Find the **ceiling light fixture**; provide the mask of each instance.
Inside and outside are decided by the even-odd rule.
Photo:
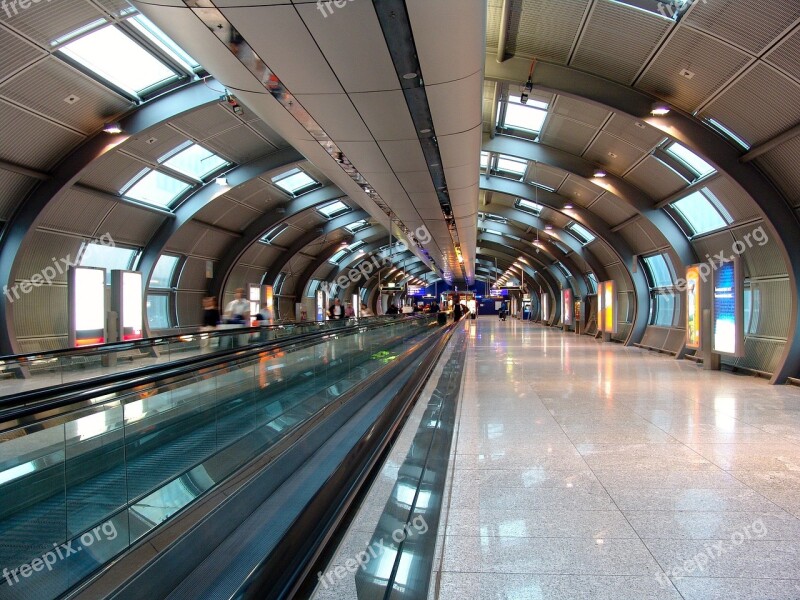
[[[574,208],[573,204],[569,203],[568,203],[564,205],[564,207],[566,210],[570,210]]]
[[[409,80],[413,79],[417,77],[417,73],[413,72],[403,75],[403,77],[404,79]]]
[[[671,108],[666,104],[662,102],[657,102],[652,105],[651,110],[651,114],[655,116],[663,116],[668,114],[671,112]]]
[[[111,122],[113,123],[108,123],[104,125],[103,130],[105,133],[112,134],[117,134],[122,133],[123,130],[119,122]]]
[[[608,174],[604,171],[602,170],[598,170],[594,172],[594,177],[597,178],[605,178],[607,175]]]
[[[215,183],[220,186],[228,186],[228,182],[226,177],[219,177],[215,179]]]

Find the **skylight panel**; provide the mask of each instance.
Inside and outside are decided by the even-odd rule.
[[[136,95],[150,88],[178,78],[176,73],[115,26],[107,25],[62,46],[59,51],[105,80],[123,90]]]
[[[275,226],[262,237],[262,241],[266,243],[272,243],[283,233],[288,230],[288,225],[284,224],[280,224]]]
[[[359,240],[349,245],[348,248],[351,252],[356,250],[367,244],[363,240]]]
[[[480,165],[481,169],[488,169],[490,156],[490,154],[491,153],[482,151],[480,155]]]
[[[716,171],[712,166],[693,152],[676,142],[666,148],[666,152],[676,158],[691,169],[700,177],[704,177]]]
[[[578,223],[574,223],[567,227],[570,232],[578,238],[583,244],[587,244],[595,240],[595,236],[587,229]]]
[[[521,104],[519,96],[509,96],[509,100],[506,106],[506,112],[503,126],[509,128],[517,129],[539,134],[547,116],[547,112],[548,104],[530,99],[526,105]]]
[[[723,216],[706,196],[701,191],[697,191],[681,199],[674,202],[670,205],[686,222],[691,229],[692,235],[700,235],[726,227],[728,223]]]
[[[340,200],[336,200],[321,207],[317,210],[328,219],[331,219],[347,212],[351,209]]]
[[[503,155],[500,155],[498,161],[498,171],[512,173],[519,176],[523,176],[527,170],[529,162]]]
[[[355,233],[364,229],[369,226],[368,220],[361,219],[345,227],[346,230],[351,233]]]
[[[139,14],[129,19],[129,23],[163,52],[189,71],[193,71],[201,65],[143,15]]]
[[[347,254],[351,253],[349,248],[342,248],[330,257],[329,262],[330,264],[337,265]]]
[[[653,256],[645,257],[643,260],[650,275],[650,279],[654,288],[670,287],[673,283],[672,276],[665,258],[663,254],[659,254]]]
[[[159,259],[153,271],[148,287],[158,289],[169,288],[173,279],[175,269],[179,261],[179,257],[163,254]]]
[[[524,199],[516,199],[515,206],[520,209],[533,214],[536,216],[539,216],[544,206],[531,201]]]
[[[273,178],[272,182],[278,187],[292,196],[297,196],[319,184],[316,180],[311,177],[299,168],[295,168]]]
[[[192,186],[188,184],[158,171],[150,170],[124,192],[124,196],[152,205],[165,208]]]
[[[712,127],[720,132],[747,151],[752,146],[731,130],[718,121],[712,118],[705,119]]]
[[[164,162],[164,165],[174,170],[199,180],[229,164],[229,162],[201,146],[197,144],[193,144],[184,149],[179,152]]]

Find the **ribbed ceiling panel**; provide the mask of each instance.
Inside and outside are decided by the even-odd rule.
[[[703,104],[750,61],[751,57],[745,53],[706,34],[679,25],[677,29],[636,84],[637,87],[664,99],[689,112],[693,112]],[[679,75],[684,68],[696,73],[691,80]],[[714,57],[714,60],[700,60],[700,57]]]
[[[562,115],[591,126],[597,128],[604,124],[610,114],[608,110],[593,104],[561,95],[556,97],[552,110],[553,113]]]
[[[46,266],[53,266],[53,257],[72,260],[76,259],[83,241],[81,238],[67,235],[61,235],[46,231],[34,230],[29,233],[18,254],[12,270],[11,281],[17,281],[30,278],[34,273],[40,273]],[[62,274],[57,273],[53,281],[66,284],[66,271]],[[42,322],[48,322],[48,320],[41,318],[42,312],[34,311],[30,318],[35,318]],[[66,315],[66,302],[59,310]]]
[[[621,3],[608,0],[599,0],[595,3],[570,65],[624,84],[631,84],[643,65],[656,49],[672,26],[672,22],[654,14],[639,10]],[[625,27],[618,26],[624,21]],[[609,52],[609,48],[614,48],[613,52]]]
[[[3,125],[0,129],[0,158],[32,168],[48,171],[71,150],[86,138],[82,135],[45,119],[29,113],[11,104],[0,101],[0,121]]]
[[[760,309],[753,317],[751,324],[751,333],[760,336],[787,339],[790,320],[785,316],[792,313],[792,305],[791,300],[792,290],[788,279],[780,280],[751,282],[752,293],[757,296]]]
[[[285,201],[285,196],[264,180],[259,178],[255,178],[227,192],[224,196],[263,212],[279,202]]]
[[[2,56],[2,61],[0,61],[0,82],[23,67],[46,56],[46,52],[30,43],[7,29],[0,27],[0,56]]]
[[[748,220],[760,216],[760,212],[756,204],[748,194],[738,185],[729,178],[725,176],[721,176],[709,183],[708,188],[720,201],[733,218],[735,222]]]
[[[789,36],[765,56],[766,61],[783,70],[794,77],[796,80],[800,81],[800,26]]]
[[[56,202],[51,202],[43,214],[40,222],[40,226],[87,236],[93,236],[105,217],[113,209],[114,201],[110,199],[107,200],[96,194],[86,193],[72,187]]]
[[[659,245],[647,234],[646,227],[641,218],[635,222],[631,223],[620,230],[620,234],[628,243],[634,252],[638,254],[645,254],[653,252],[657,250]]]
[[[615,113],[603,129],[605,131],[615,136],[644,151],[649,151],[665,139],[664,134],[656,128],[649,125],[644,122],[629,117],[620,113]]]
[[[697,239],[691,242],[698,256],[699,262],[704,262],[722,250],[728,256],[735,240],[729,231],[725,230],[715,234]]]
[[[512,14],[511,33],[509,39],[508,52],[515,55],[553,61],[562,64],[566,64],[589,0],[523,0],[522,12]]]
[[[589,207],[589,210],[599,216],[612,227],[617,225],[629,219],[637,214],[636,211],[619,199],[609,193],[605,193]]]
[[[743,0],[729,1],[707,0],[703,2],[694,2],[683,21],[687,24],[696,27],[744,48],[755,54],[762,52],[776,37],[788,28],[800,18],[800,6],[797,2],[784,0],[775,2],[766,2],[762,0]]]
[[[178,287],[185,290],[202,290],[206,289],[206,260],[193,257],[188,257],[179,276]]]
[[[123,147],[126,153],[132,154],[152,163],[156,163],[158,159],[188,140],[187,135],[171,127],[167,124],[163,124],[158,126],[127,140]]]
[[[487,34],[486,45],[489,50],[496,50],[499,44],[500,26],[501,21],[503,0],[488,0],[487,17]]]
[[[606,132],[601,132],[583,155],[586,159],[604,166],[609,171],[618,175],[623,175],[637,162],[643,158],[643,151],[616,137]]]
[[[557,191],[561,195],[572,200],[577,203],[583,206],[587,206],[605,191],[600,188],[586,183],[581,178],[570,175]]]
[[[251,265],[262,267],[266,270],[266,267],[273,263],[283,251],[279,248],[259,243],[255,243],[242,255],[241,263]]]
[[[625,179],[642,190],[655,200],[660,200],[670,196],[687,186],[688,182],[658,159],[649,155],[645,160],[640,163],[626,175]]]
[[[202,236],[196,239],[196,243],[192,246],[191,254],[202,257],[211,258],[217,258],[223,255],[223,254],[228,247],[236,238],[220,231],[204,228],[205,230]]]
[[[548,119],[547,125],[540,137],[541,143],[557,148],[580,156],[597,133],[597,129],[585,124],[557,115],[551,115]]]
[[[238,118],[231,112],[219,104],[213,104],[181,116],[171,121],[174,126],[185,133],[190,137],[200,141],[216,136],[241,124]]]
[[[765,277],[786,275],[788,271],[786,263],[779,248],[780,242],[776,240],[770,240],[762,246],[754,241],[751,233],[761,225],[757,223],[747,225],[731,230],[736,239],[746,244],[746,249],[741,255],[746,266],[748,275],[752,277]],[[749,235],[750,244],[746,243]]]
[[[800,85],[764,63],[760,62],[745,75],[738,79],[735,83],[703,110],[702,116],[714,118],[728,127],[751,144],[756,146],[769,140],[800,122]]]
[[[260,119],[256,119],[247,122],[248,126],[255,130],[255,131],[277,149],[287,147],[288,143],[284,140],[270,127],[266,123]]]
[[[791,140],[773,149],[756,160],[758,164],[776,183],[792,205],[800,208],[800,135]]]
[[[606,266],[619,263],[619,258],[611,249],[608,244],[597,238],[585,247],[597,258],[601,265]]]
[[[22,295],[19,299],[15,301],[14,320],[15,332],[18,337],[64,336],[68,334],[67,285],[46,285],[39,287],[35,287],[27,294]],[[47,314],[47,319],[41,316]]]
[[[14,211],[39,181],[16,173],[0,169],[0,220],[8,221]]]
[[[202,299],[206,295],[204,291],[178,291],[176,294],[176,306],[177,310],[178,326],[183,327],[201,325],[203,316]]]
[[[92,187],[103,190],[115,195],[136,175],[143,169],[148,167],[148,165],[119,151],[114,150],[109,152],[99,159],[95,160],[90,166],[88,171],[81,177],[81,182]]]
[[[65,125],[88,134],[101,128],[105,122],[131,108],[133,104],[54,57],[50,57],[37,63],[4,83],[0,88],[0,95],[14,103],[31,109]],[[72,95],[77,96],[80,100],[70,104],[64,100]]]
[[[194,246],[206,230],[206,228],[200,224],[193,221],[189,221],[174,234],[170,239],[165,249],[166,252],[170,252],[182,254],[190,254]]]
[[[274,146],[263,139],[250,128],[243,124],[235,128],[204,141],[203,145],[220,155],[241,164],[245,163],[274,151]]]
[[[118,17],[123,14],[128,14],[133,8],[130,3],[125,0],[92,0],[111,14]]]
[[[19,11],[6,21],[7,25],[13,28],[45,47],[49,47],[52,41],[89,23],[105,17],[101,11],[90,3],[85,1],[31,2],[28,8]]]
[[[123,203],[116,202],[111,213],[102,223],[98,231],[99,236],[108,231],[116,241],[139,246],[145,246],[167,217],[138,207]]]
[[[560,169],[538,163],[534,163],[529,167],[526,180],[532,182],[537,182],[543,185],[557,190],[567,177],[568,173]]]

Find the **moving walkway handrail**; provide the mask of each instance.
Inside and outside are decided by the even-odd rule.
[[[0,433],[7,429],[5,423],[15,421],[11,428],[18,427],[22,419],[47,411],[47,418],[53,417],[50,411],[72,405],[81,405],[97,398],[129,390],[134,387],[141,388],[169,378],[184,376],[191,370],[209,369],[247,359],[259,354],[279,348],[294,346],[330,336],[356,332],[361,330],[387,327],[399,322],[423,318],[420,314],[365,323],[359,322],[349,325],[313,331],[295,336],[251,344],[244,347],[222,350],[210,355],[195,356],[141,368],[133,372],[127,371],[55,386],[37,389],[0,398]]]
[[[317,326],[324,326],[335,321],[300,321],[279,323],[268,325],[260,325],[249,327],[236,326],[228,328],[204,331],[196,328],[178,333],[155,336],[148,338],[115,342],[110,342],[99,345],[87,346],[75,348],[68,348],[0,356],[0,363],[27,362],[34,360],[54,359],[64,356],[71,356],[100,355],[115,352],[138,350],[146,350],[170,341],[180,341],[189,336],[207,336],[211,338],[239,335],[292,328],[303,328]],[[363,317],[359,320],[375,319],[379,317]]]

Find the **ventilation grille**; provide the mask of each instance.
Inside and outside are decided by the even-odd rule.
[[[627,85],[631,83],[649,56],[653,53],[673,24],[657,15],[638,10],[620,3],[607,0],[597,0],[570,65]],[[625,27],[620,27],[620,23],[625,23]],[[609,48],[613,48],[614,52],[609,52]]]
[[[68,347],[68,337],[64,335],[65,336],[36,338],[17,338],[19,349],[22,354],[44,352],[64,349]]]
[[[747,54],[705,34],[679,26],[635,86],[665,99],[688,112],[693,113],[752,59]],[[690,80],[678,75],[684,68],[695,72],[695,76]],[[715,60],[695,61],[695,57],[711,57]],[[721,121],[732,127],[727,121]]]
[[[131,108],[134,105],[53,56],[39,62],[8,81],[0,87],[0,94],[17,105],[24,106],[76,130],[89,134],[101,128],[105,122]],[[71,105],[63,100],[71,95],[75,95],[81,99]]]
[[[771,374],[775,372],[779,365],[778,364],[786,342],[747,337],[745,340],[745,357],[741,358],[723,357],[722,362],[729,365],[765,372]]]
[[[792,127],[800,121],[800,85],[764,63],[759,62],[753,69],[739,79],[718,98],[702,111],[703,117],[711,117],[724,124],[753,146],[759,145],[775,137]]]
[[[0,100],[0,121],[3,125],[0,129],[0,157],[15,163],[39,170],[48,171],[77,145],[84,140],[85,136],[22,110],[17,107]]]
[[[767,2],[756,0],[745,0],[734,2],[711,1],[694,2],[694,6],[687,14],[684,22],[744,48],[755,54],[762,52],[779,34],[791,26],[800,16],[800,5],[793,1]]]
[[[521,13],[512,12],[508,49],[509,53],[518,56],[535,57],[542,60],[548,60],[562,64],[566,64],[589,0],[525,0]]]

